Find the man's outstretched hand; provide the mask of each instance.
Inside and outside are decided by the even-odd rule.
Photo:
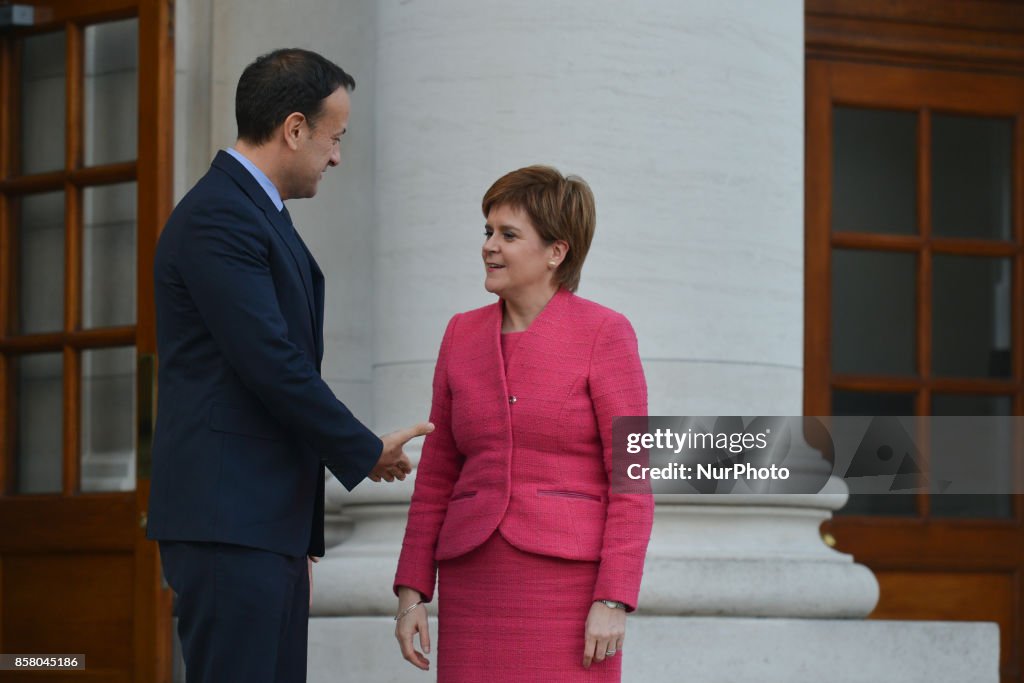
[[[431,433],[434,429],[434,424],[427,422],[423,422],[407,428],[394,431],[380,437],[383,443],[383,450],[377,463],[368,476],[373,482],[404,480],[407,474],[411,472],[411,462],[403,450],[405,444],[411,439]]]

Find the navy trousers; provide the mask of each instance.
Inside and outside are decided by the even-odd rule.
[[[177,596],[178,629],[182,646],[188,683],[304,683],[306,679],[309,587],[306,558],[287,556],[267,551],[228,544],[160,541],[159,546],[166,580]]]

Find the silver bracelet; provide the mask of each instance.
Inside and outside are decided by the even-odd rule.
[[[406,608],[393,618],[396,622],[398,621],[411,612],[420,605],[424,604],[422,600],[413,604]]]

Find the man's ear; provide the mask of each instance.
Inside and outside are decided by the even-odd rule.
[[[297,149],[302,134],[302,130],[306,123],[306,118],[301,112],[292,112],[284,121],[281,128],[282,133],[286,145],[293,150]]]

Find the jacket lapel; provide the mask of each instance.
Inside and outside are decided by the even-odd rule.
[[[322,359],[324,350],[323,337],[323,327],[325,292],[325,279],[321,270],[312,254],[302,241],[302,246],[308,258],[308,263],[312,272],[313,299],[315,314],[315,337],[318,371]]]
[[[287,247],[299,272],[305,293],[318,358],[322,357],[322,305],[316,306],[315,289],[311,269],[315,263],[288,218],[279,211],[256,180],[238,161],[224,151],[219,151],[215,157],[213,165],[229,175],[262,211],[278,235]],[[323,302],[322,292],[319,300]],[[320,276],[322,290],[322,273]],[[319,267],[315,268],[319,274]],[[318,316],[317,309],[321,311]]]
[[[509,392],[506,379],[504,363],[501,348],[501,332],[503,304],[500,299],[486,309],[486,315],[481,324],[469,327],[470,333],[464,343],[467,350],[471,350],[471,356],[475,358],[475,371],[477,387],[486,387],[486,396],[481,396],[482,401],[489,402],[490,394],[493,390],[493,400],[498,401],[503,405],[504,428],[511,434],[511,427],[509,407]]]
[[[503,361],[500,344],[502,303],[498,303],[497,338],[497,346],[496,350],[503,380],[507,388],[508,376],[512,375],[518,359],[532,357],[543,349],[557,348],[559,339],[564,338],[563,325],[563,318],[574,294],[568,290],[560,288],[523,334],[509,360],[507,373]]]
[[[274,228],[287,246],[300,273],[306,297],[314,339],[318,328],[316,323],[317,315],[315,310],[313,285],[310,262],[307,249],[288,218],[282,212],[278,212],[271,202],[270,207],[261,206]]]

